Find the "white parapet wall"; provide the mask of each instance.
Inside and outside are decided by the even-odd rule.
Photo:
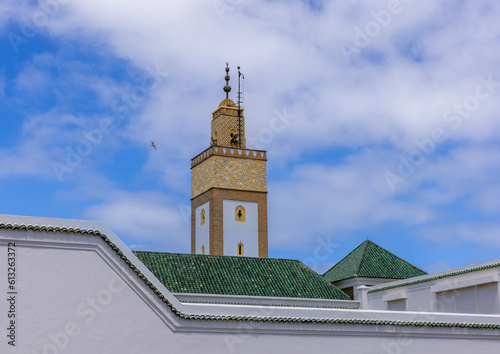
[[[499,289],[500,271],[500,260],[496,260],[479,264],[397,281],[371,287],[367,291],[367,299],[361,307],[379,310],[388,310],[436,312],[457,313],[488,314],[500,315],[500,293]]]
[[[179,301],[184,303],[219,304],[244,305],[276,306],[295,307],[302,307],[338,309],[359,309],[359,301],[345,300],[318,299],[298,298],[269,297],[255,296],[225,295],[197,294],[175,293],[173,294]]]
[[[5,300],[14,295],[13,305],[8,301],[0,301],[0,320],[4,333],[0,342],[0,353],[46,354],[63,353],[253,353],[309,353],[326,352],[365,353],[454,353],[493,352],[500,344],[500,316],[492,315],[336,309],[319,307],[288,306],[264,304],[240,305],[221,303],[183,303],[167,290],[117,237],[107,226],[99,222],[24,217],[1,215],[0,221],[0,291]],[[10,289],[8,258],[15,258],[15,275],[14,290]],[[11,331],[15,346],[8,344]],[[16,318],[8,318],[12,310]],[[13,249],[14,257],[7,257]]]

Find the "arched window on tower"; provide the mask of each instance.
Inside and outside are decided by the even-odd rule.
[[[201,250],[201,254],[204,255],[205,253],[205,249],[204,245],[202,245]]]
[[[240,243],[238,245],[238,256],[244,256],[244,246],[240,240]]]
[[[200,226],[203,226],[205,223],[205,211],[206,210],[202,209],[200,219]]]
[[[245,222],[245,210],[243,206],[240,205],[236,207],[235,212],[235,221],[240,222]]]

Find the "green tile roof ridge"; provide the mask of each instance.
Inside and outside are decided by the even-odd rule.
[[[332,282],[358,277],[392,279],[405,279],[427,274],[426,272],[416,267],[380,246],[370,240],[366,240],[335,265],[322,275],[327,281]]]
[[[496,262],[491,264],[469,268],[463,269],[459,271],[456,271],[438,275],[425,277],[404,282],[391,285],[383,286],[382,287],[373,289],[368,291],[368,293],[373,293],[395,288],[418,284],[441,279],[457,276],[461,275],[475,272],[500,267],[500,263]]]
[[[96,230],[91,233],[81,231],[85,229],[77,229],[81,232],[73,232],[75,234],[86,234],[98,236],[106,242],[115,252],[160,299],[177,317],[188,320],[221,321],[238,321],[261,322],[284,323],[321,324],[362,325],[393,326],[400,327],[431,327],[462,328],[488,330],[500,330],[500,324],[490,323],[445,322],[435,321],[410,321],[388,320],[359,319],[355,318],[325,318],[303,317],[288,317],[254,316],[220,315],[193,314],[189,314],[179,311],[140,271],[105,235]],[[57,232],[66,233],[65,228],[53,228],[49,231],[49,227],[41,228],[34,228],[35,225],[0,223],[0,229],[7,229],[25,231],[31,230],[41,232]]]
[[[206,255],[137,251],[132,251],[169,291],[174,293],[254,296],[294,298],[350,300],[348,296],[339,289],[325,280],[318,274],[298,260],[271,258]]]
[[[47,232],[59,232],[80,234],[101,235],[101,233],[97,230],[92,229],[64,227],[39,225],[10,223],[0,223],[0,229],[24,230],[26,231],[30,230],[34,231]]]

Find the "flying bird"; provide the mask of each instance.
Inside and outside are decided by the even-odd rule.
[[[151,139],[151,146],[156,150],[157,149],[155,144]]]

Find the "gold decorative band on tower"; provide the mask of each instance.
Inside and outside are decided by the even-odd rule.
[[[225,156],[212,155],[192,168],[192,198],[197,196],[213,187],[236,189],[267,192],[267,178],[266,161]]]

